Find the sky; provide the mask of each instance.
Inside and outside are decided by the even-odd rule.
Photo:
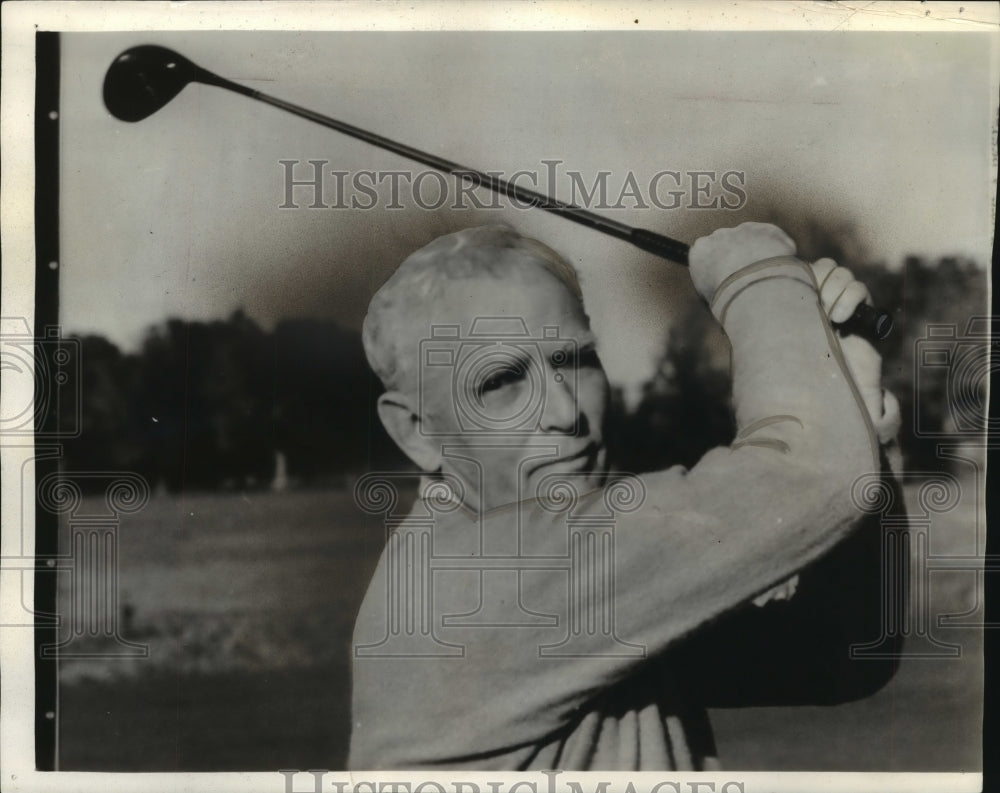
[[[857,258],[898,267],[906,254],[968,256],[986,266],[992,235],[991,143],[996,119],[989,36],[970,33],[744,32],[136,32],[67,33],[62,38],[61,157],[61,322],[65,332],[101,333],[126,350],[136,350],[148,326],[173,316],[195,319],[223,318],[239,307],[267,327],[283,317],[323,317],[357,329],[371,294],[407,254],[440,234],[480,223],[506,222],[563,253],[581,272],[585,298],[611,379],[631,390],[649,375],[672,321],[695,296],[684,268],[537,209],[480,209],[422,208],[405,186],[392,206],[388,176],[372,209],[310,208],[310,189],[296,188],[297,208],[284,208],[287,159],[297,180],[312,175],[310,160],[324,161],[324,201],[337,202],[333,170],[355,179],[360,171],[428,170],[390,153],[216,87],[190,85],[164,109],[138,124],[115,120],[100,102],[105,69],[122,50],[138,44],[162,44],[224,77],[459,163],[488,171],[537,174],[538,188],[569,201],[574,170],[588,187],[606,171],[610,206],[632,177],[645,207],[631,197],[595,213],[691,242],[714,229],[750,220],[780,220],[794,238],[812,223],[848,243]],[[670,209],[673,176],[660,177],[657,208],[650,198],[650,182],[661,171],[678,172],[684,196]],[[424,206],[435,204],[436,180],[423,178]],[[558,160],[555,185],[548,184],[545,160]],[[709,194],[694,194],[692,178],[709,184]],[[737,208],[695,206],[724,198]],[[726,172],[743,193],[720,186]]]

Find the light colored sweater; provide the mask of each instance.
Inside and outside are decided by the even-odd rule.
[[[462,508],[438,510],[422,500],[390,539],[360,611],[354,636],[353,727],[349,766],[354,769],[423,768],[613,770],[711,769],[717,766],[704,707],[686,700],[683,680],[675,680],[659,657],[685,635],[784,581],[848,536],[862,515],[850,497],[853,482],[862,475],[879,470],[877,439],[819,303],[811,268],[796,259],[783,256],[747,267],[722,285],[711,305],[732,342],[733,394],[739,431],[733,446],[711,450],[691,471],[679,467],[637,478],[642,504],[609,510],[614,486],[582,495],[568,508],[535,499],[478,516]],[[482,560],[485,544],[516,549],[514,562]],[[590,567],[583,579],[551,562],[562,557]],[[389,583],[402,581],[409,600]]]

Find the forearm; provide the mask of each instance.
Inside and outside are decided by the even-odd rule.
[[[713,450],[687,474],[674,471],[646,478],[649,496],[638,522],[659,524],[662,552],[650,563],[646,531],[623,528],[620,537],[623,570],[649,568],[650,582],[619,597],[623,622],[661,647],[767,589],[812,562],[850,534],[861,514],[850,498],[852,485],[859,476],[878,469],[878,448],[867,415],[841,357],[838,343],[818,304],[816,290],[807,266],[791,258],[761,263],[738,273],[719,288],[712,306],[732,341],[733,389],[739,432],[731,448]]]
[[[802,465],[854,479],[858,474],[878,470],[878,446],[864,404],[852,381],[837,340],[819,305],[816,285],[808,265],[792,257],[779,257],[746,267],[721,285],[712,302],[713,311],[724,327],[732,346],[733,393],[738,429],[734,450],[747,446],[774,448]]]

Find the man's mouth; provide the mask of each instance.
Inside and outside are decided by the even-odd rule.
[[[593,469],[596,465],[598,456],[603,447],[600,443],[592,442],[575,452],[552,459],[544,459],[530,470],[529,475],[533,475],[544,469],[557,468],[562,471],[571,472],[578,472]]]

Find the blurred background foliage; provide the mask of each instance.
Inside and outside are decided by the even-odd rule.
[[[275,482],[278,465],[292,486],[328,485],[372,469],[405,468],[408,464],[384,433],[374,408],[381,387],[366,364],[359,334],[326,320],[286,319],[267,332],[240,310],[223,321],[197,322],[174,319],[150,327],[140,350],[129,355],[101,336],[81,336],[82,433],[65,443],[66,470],[128,470],[142,474],[160,491],[265,489]],[[878,264],[850,264],[858,277],[869,286],[876,304],[891,312],[896,322],[892,334],[882,343],[884,383],[899,399],[904,417],[899,440],[910,470],[940,470],[937,444],[968,437],[968,429],[955,414],[984,415],[989,361],[986,338],[968,335],[969,319],[987,314],[987,274],[970,260],[947,257],[933,262],[911,255],[898,270]],[[706,450],[731,440],[730,383],[724,337],[704,305],[694,303],[674,324],[652,375],[630,406],[619,388],[613,389],[607,437],[615,467],[639,473],[676,464],[693,465]],[[966,352],[964,369],[918,366],[915,359],[921,344]],[[925,340],[929,325],[951,324],[956,339]],[[823,252],[848,262],[851,253],[833,239],[823,239]]]

